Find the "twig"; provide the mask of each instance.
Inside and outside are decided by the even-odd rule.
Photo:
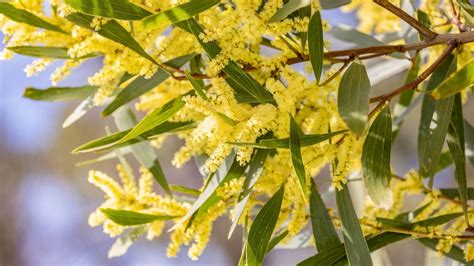
[[[443,52],[438,59],[423,72],[416,78],[411,82],[406,84],[395,90],[383,95],[375,97],[370,100],[371,103],[377,102],[381,102],[390,101],[394,97],[399,94],[405,92],[405,91],[414,89],[429,76],[435,71],[438,67],[454,50],[458,46],[456,42],[451,42],[447,48]]]
[[[391,12],[414,28],[427,39],[430,40],[436,37],[437,35],[438,34],[432,31],[414,18],[398,7],[392,4],[387,0],[374,0],[375,4],[376,3],[385,9]]]
[[[348,66],[351,61],[347,60],[348,61],[345,61],[343,65],[331,76],[325,81],[321,84],[320,85],[320,86],[324,86],[328,84],[333,80]]]

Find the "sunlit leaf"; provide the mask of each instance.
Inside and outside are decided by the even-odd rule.
[[[124,255],[127,251],[130,246],[135,242],[144,234],[145,234],[148,228],[147,226],[137,226],[128,232],[124,235],[123,235],[118,238],[117,239],[108,252],[108,256],[109,258],[118,257]]]
[[[191,18],[209,9],[214,6],[220,2],[219,0],[192,0],[181,5],[177,6],[165,11],[146,17],[142,22],[146,30],[147,29],[156,28],[165,26],[186,20]]]
[[[250,229],[247,242],[246,253],[247,265],[252,266],[258,266],[263,265],[264,258],[267,252],[267,248],[276,225],[279,215],[284,193],[284,186],[282,186],[264,206],[257,215]]]
[[[368,193],[374,203],[388,210],[393,204],[393,195],[390,188],[391,170],[390,166],[392,133],[392,120],[389,105],[386,105],[378,115],[371,126],[363,146],[362,159],[362,165],[364,176],[364,178]]]
[[[446,98],[457,93],[474,84],[474,59],[470,63],[466,64],[463,68],[451,75],[447,78],[432,92],[432,96],[436,99],[441,99]]]
[[[165,122],[182,108],[183,108],[185,104],[181,96],[170,101],[160,108],[156,109],[150,113],[145,116],[132,130],[119,141],[119,143],[124,143],[139,136],[144,133],[164,123]]]
[[[139,77],[134,80],[123,89],[119,91],[119,92],[112,102],[103,110],[102,115],[107,116],[111,114],[120,107],[127,103],[128,103],[156,87],[170,77],[170,75],[166,70],[159,69],[151,78],[146,78],[142,76]],[[163,64],[169,66],[176,68],[179,68],[186,64],[196,54],[190,54],[181,56],[168,61]]]
[[[435,170],[436,170],[446,136],[454,100],[453,97],[437,101],[432,99],[430,95],[425,95],[423,101],[420,122],[418,140],[418,152],[420,164],[420,174],[425,177],[430,177],[430,185],[432,184]],[[451,55],[435,70],[427,84],[426,90],[430,91],[437,87],[449,74],[453,72],[456,66],[456,59]]]
[[[97,53],[93,53],[77,58],[73,58],[69,56],[67,52],[68,48],[67,47],[33,46],[17,46],[13,47],[7,47],[7,49],[18,54],[34,57],[42,58],[65,59],[82,59],[94,57],[101,55]]]
[[[341,80],[338,93],[338,110],[340,115],[347,125],[356,135],[360,136],[364,132],[368,118],[369,108],[369,96],[371,85],[364,65],[359,61],[354,61],[344,74]]]
[[[139,20],[152,14],[150,12],[132,3],[128,0],[65,0],[65,3],[80,12],[91,15],[123,20]]]
[[[321,13],[318,11],[313,14],[310,21],[308,29],[308,45],[309,49],[310,59],[316,79],[319,83],[323,68],[324,50],[323,30],[322,26]]]
[[[195,90],[197,95],[203,99],[206,100],[208,100],[208,98],[204,90],[204,88],[203,84],[201,84],[187,71],[186,70],[185,74],[188,80]]]
[[[311,4],[311,0],[289,0],[286,4],[277,11],[269,20],[270,23],[277,22],[282,20],[289,16],[292,13],[303,7],[307,6]]]
[[[24,23],[34,27],[42,28],[48,30],[66,34],[68,34],[58,26],[54,25],[39,17],[23,9],[19,9],[10,3],[0,2],[0,13],[12,20],[20,23]]]
[[[336,198],[337,206],[341,221],[341,226],[344,239],[344,245],[348,260],[351,265],[362,265],[369,266],[373,265],[371,260],[370,253],[366,240],[363,235],[358,218],[353,206],[353,201],[346,183],[341,190],[336,190]]]
[[[315,241],[318,252],[323,252],[331,249],[337,246],[341,243],[335,229],[328,211],[315,184],[313,179],[311,179],[310,207],[312,228]]]
[[[73,150],[73,153],[79,154],[80,153],[85,153],[102,151],[111,149],[115,149],[131,145],[145,141],[153,137],[166,133],[173,133],[194,128],[196,123],[192,122],[165,122],[152,129],[134,138],[122,143],[118,143],[118,141],[128,134],[132,130],[129,129],[115,133],[111,135],[107,136],[91,141],[80,146]]]
[[[62,127],[65,128],[70,126],[76,122],[81,118],[89,111],[95,107],[93,100],[93,96],[90,96],[87,98],[77,106],[71,114],[67,117],[63,123]]]
[[[87,86],[75,87],[52,87],[45,89],[27,88],[24,92],[23,97],[39,101],[60,101],[79,100],[83,100],[91,95],[97,91],[98,87],[94,86],[90,86],[86,85]]]
[[[123,210],[116,210],[107,208],[105,209],[101,209],[102,213],[103,213],[111,220],[115,223],[124,226],[133,226],[145,224],[153,222],[158,220],[161,221],[175,219],[177,216],[158,215],[147,214],[138,212]]]

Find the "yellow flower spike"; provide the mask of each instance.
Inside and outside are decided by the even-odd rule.
[[[119,201],[123,198],[125,192],[124,191],[120,185],[114,180],[105,174],[101,172],[97,171],[89,171],[88,181],[96,186],[102,190],[110,200]]]
[[[474,244],[470,243],[467,243],[465,248],[464,251],[464,257],[468,262],[474,260]]]

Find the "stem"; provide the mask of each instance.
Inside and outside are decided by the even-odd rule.
[[[349,60],[347,60],[336,72],[320,85],[320,86],[324,86],[328,84],[333,80],[348,66],[351,61]]]
[[[374,0],[375,4],[376,3],[385,9],[389,11],[407,23],[414,28],[427,39],[430,40],[436,37],[437,35],[438,34],[432,31],[414,18],[398,7],[392,4],[387,0]]]

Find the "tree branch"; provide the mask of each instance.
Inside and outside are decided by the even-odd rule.
[[[406,22],[407,23],[414,28],[427,39],[429,40],[435,38],[438,34],[432,31],[414,18],[398,7],[392,4],[387,0],[374,0],[374,2],[395,15]]]

